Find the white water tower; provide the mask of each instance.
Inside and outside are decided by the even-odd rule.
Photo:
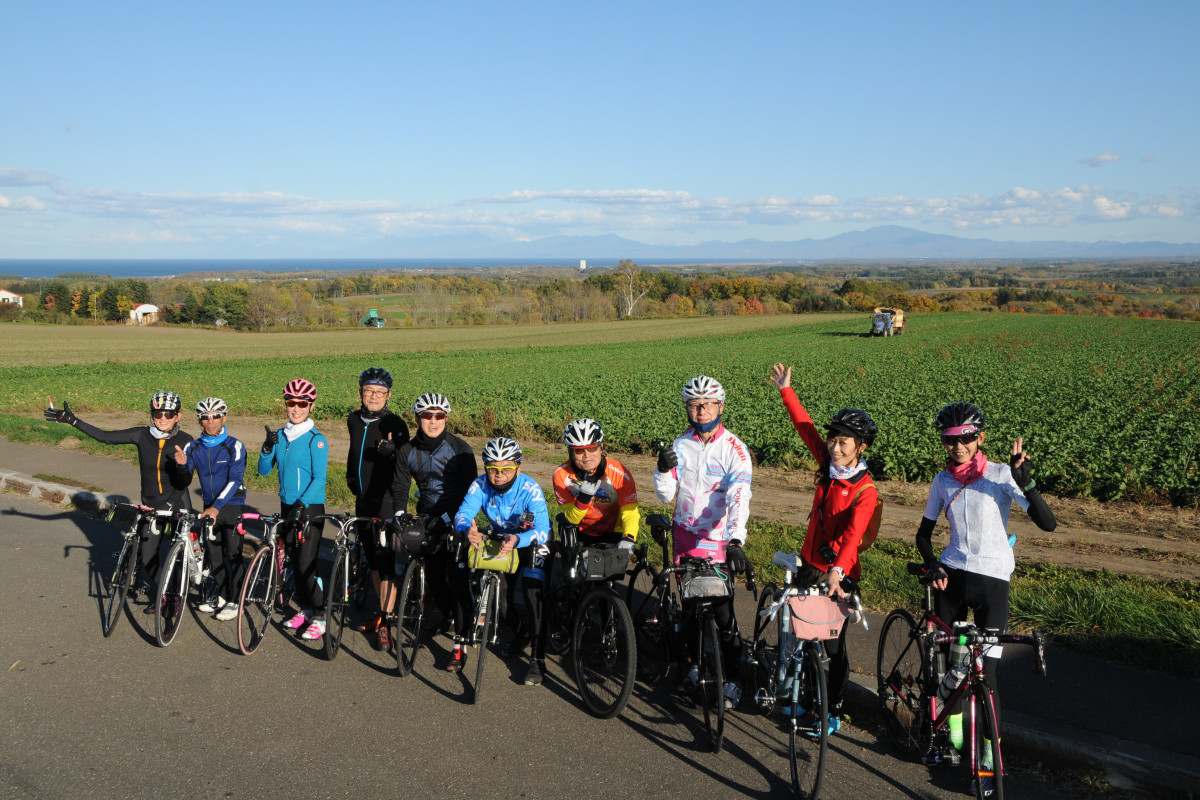
[[[586,259],[580,259],[579,269],[581,272],[586,270],[587,266],[586,263]]]

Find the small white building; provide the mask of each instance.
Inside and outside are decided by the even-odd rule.
[[[157,322],[159,317],[159,309],[156,305],[150,304],[141,304],[133,309],[129,312],[131,324],[143,325],[150,324]]]
[[[0,289],[0,304],[14,304],[20,307],[23,307],[23,296],[9,291],[5,289]]]

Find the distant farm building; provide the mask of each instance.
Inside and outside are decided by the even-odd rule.
[[[158,321],[159,317],[159,309],[156,305],[150,304],[142,304],[130,310],[129,315],[131,324],[143,325],[152,324]]]
[[[377,309],[370,309],[366,315],[361,319],[359,325],[367,327],[381,328],[385,326],[386,320],[378,315]]]
[[[12,304],[23,308],[23,296],[4,289],[0,289],[0,304]]]

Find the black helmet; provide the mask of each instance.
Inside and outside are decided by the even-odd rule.
[[[360,373],[359,380],[359,384],[360,388],[368,385],[379,385],[391,390],[393,383],[393,378],[389,371],[381,367],[369,367]]]
[[[946,405],[938,412],[934,426],[940,431],[957,428],[972,428],[976,431],[983,431],[985,423],[984,413],[974,404],[960,401]]]
[[[846,408],[837,412],[826,426],[830,436],[842,435],[850,436],[864,443],[869,447],[873,442],[878,432],[877,427],[868,413],[860,409]]]

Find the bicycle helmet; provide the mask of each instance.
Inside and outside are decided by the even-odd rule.
[[[516,441],[506,437],[498,437],[486,442],[482,452],[482,461],[487,462],[512,461],[518,463],[522,461],[522,452],[519,445]]]
[[[359,384],[360,388],[369,385],[374,385],[381,386],[390,390],[393,384],[393,378],[390,372],[384,368],[380,367],[369,367],[361,372],[359,378]]]
[[[215,397],[207,397],[198,402],[195,408],[197,416],[210,415],[216,415],[223,416],[227,415],[227,405],[222,399]]]
[[[161,391],[154,394],[151,401],[150,406],[150,411],[171,411],[178,412],[181,408],[181,399],[176,393],[168,391]]]
[[[303,399],[311,402],[315,401],[317,394],[316,387],[310,381],[303,379],[293,379],[286,384],[283,394],[284,399]]]
[[[451,410],[450,403],[444,395],[434,392],[423,394],[416,399],[412,408],[412,414],[418,415],[426,411],[433,410],[439,410],[448,414]]]
[[[603,442],[603,431],[600,425],[595,420],[587,418],[573,420],[566,425],[563,435],[564,444],[570,447],[585,447]]]
[[[982,411],[974,404],[960,401],[946,405],[938,412],[934,426],[944,435],[959,435],[983,431],[985,423],[985,417]]]
[[[837,412],[826,426],[830,436],[850,436],[869,446],[873,443],[878,431],[877,427],[868,413],[859,409],[847,408]]]
[[[714,400],[721,403],[725,402],[725,393],[721,384],[713,378],[703,375],[690,379],[685,385],[682,392],[682,399],[685,404],[692,400]]]

